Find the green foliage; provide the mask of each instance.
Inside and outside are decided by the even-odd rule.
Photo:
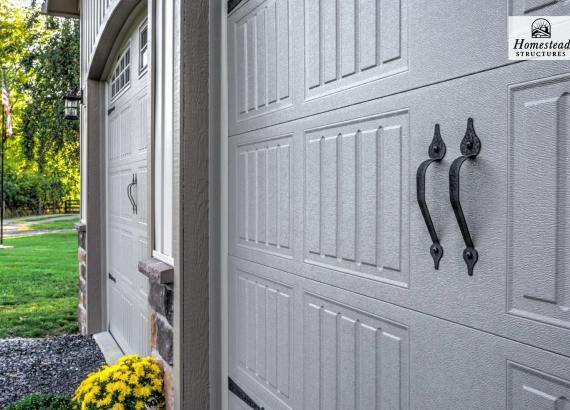
[[[25,108],[22,120],[22,145],[26,158],[30,160],[36,160],[39,170],[43,171],[45,165],[57,166],[57,158],[52,158],[67,148],[76,148],[71,153],[70,159],[79,158],[78,131],[78,123],[74,121],[66,121],[62,119],[63,109],[62,95],[78,88],[79,80],[79,25],[73,20],[62,20],[47,19],[55,29],[53,34],[48,38],[46,43],[34,48],[22,59],[23,67],[34,74],[29,82],[24,85],[24,91],[32,97]]]
[[[14,136],[8,137],[6,150],[7,208],[14,210],[31,207],[36,210],[43,203],[79,198],[79,130],[77,121],[67,121],[63,119],[63,95],[79,88],[79,25],[77,20],[49,17],[41,14],[35,0],[28,9],[13,0],[5,0],[0,3],[0,64],[5,68],[12,105]]]
[[[7,172],[5,179],[5,195],[4,200],[8,209],[29,210],[34,210],[39,209],[41,204],[49,204],[65,196],[65,189],[61,180],[37,173],[25,173],[18,177],[16,173],[12,172]]]
[[[73,407],[70,398],[63,395],[51,393],[34,393],[23,398],[7,406],[5,410],[71,410]]]
[[[78,287],[77,282],[77,235],[74,231],[67,233],[55,233],[6,239],[5,244],[15,246],[10,250],[0,251],[0,323],[0,338],[13,337],[43,337],[76,333],[78,329],[76,312]]]

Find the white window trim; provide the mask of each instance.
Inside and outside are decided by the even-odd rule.
[[[111,102],[115,101],[129,89],[130,89],[132,81],[132,76],[130,71],[131,69],[132,58],[131,46],[130,41],[120,54],[116,62],[111,71],[111,79],[109,83],[109,93],[111,97]],[[114,95],[112,94],[113,76],[117,68],[120,63],[122,58],[124,57],[127,52],[131,52],[130,53],[128,66],[125,68],[124,72],[129,71],[129,81],[119,92]],[[120,71],[119,75],[123,73]]]
[[[165,255],[155,250],[153,250],[152,255],[152,257],[169,265],[174,267],[174,260],[171,256]]]
[[[150,63],[150,45],[148,27],[148,21],[144,20],[141,24],[138,29],[138,51],[137,55],[138,63],[138,74],[139,78],[148,72],[148,68]],[[141,65],[142,59],[141,36],[143,29],[147,29],[147,41],[145,45],[147,54],[147,64],[143,67]]]

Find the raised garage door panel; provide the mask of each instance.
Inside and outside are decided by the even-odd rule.
[[[567,142],[568,128],[568,64],[528,63],[515,65],[340,110],[230,138],[230,254],[345,289],[570,355],[570,338],[567,277],[568,247],[567,217],[568,169]],[[461,202],[480,258],[470,278],[461,254],[465,246],[449,200],[449,165],[460,155],[459,146],[471,116],[483,147],[477,160],[464,163],[461,173]],[[441,164],[431,165],[426,177],[426,198],[445,254],[436,272],[429,251],[431,242],[415,198],[417,166],[426,158],[435,123],[441,124],[442,136],[447,145],[447,155]]]
[[[570,260],[569,244],[570,234],[568,222],[570,215],[570,168],[568,142],[570,135],[569,111],[570,75],[513,85],[508,89],[511,106],[508,151],[508,199],[507,274],[510,282],[509,293],[509,312],[514,315],[570,329],[570,287],[568,283]]]
[[[359,409],[513,409],[554,410],[566,408],[570,394],[570,359],[510,340],[349,292],[260,265],[230,258],[230,310],[237,343],[230,343],[230,376],[255,399],[258,404],[270,409],[330,409],[334,408]],[[230,408],[239,409],[240,402],[234,399]]]
[[[510,0],[507,7],[498,7],[496,0],[447,2],[412,0],[248,0],[228,17],[229,91],[229,126],[231,135],[427,85],[511,63],[507,58],[507,13],[509,9],[517,14],[541,12],[548,15],[570,15],[570,5],[566,2],[532,0]]]
[[[296,146],[291,134],[275,135],[270,134],[261,140],[255,137],[232,140],[231,169],[232,184],[233,188],[231,192],[232,198],[232,248],[235,252],[250,253],[259,253],[291,259],[295,245],[293,241],[293,210],[294,204],[293,191],[294,175],[293,162],[295,158],[294,150]]]
[[[296,408],[295,401],[301,386],[298,382],[298,370],[293,358],[298,357],[298,352],[294,352],[296,335],[299,332],[294,329],[298,312],[294,302],[297,298],[293,288],[292,277],[283,276],[274,278],[260,275],[253,272],[236,266],[230,277],[231,288],[230,297],[231,327],[233,343],[230,343],[230,364],[229,375],[237,381],[239,385],[267,404],[267,408],[278,410]]]
[[[327,126],[305,130],[303,142],[305,162],[304,185],[304,239],[303,256],[306,264],[322,266],[352,275],[401,287],[407,287],[409,280],[407,230],[407,222],[409,146],[408,127],[409,117],[406,109],[355,120],[349,120]]]

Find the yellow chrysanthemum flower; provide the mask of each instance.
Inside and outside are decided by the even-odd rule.
[[[112,396],[113,395],[109,394],[105,396],[105,397],[98,401],[97,406],[100,407],[104,407],[109,405],[112,401]]]
[[[133,366],[133,370],[134,370],[136,375],[140,377],[143,377],[144,375],[144,370],[143,366],[139,363],[135,363]]]
[[[151,382],[152,386],[155,390],[160,391],[162,388],[163,382],[162,380],[158,378],[154,378]]]
[[[141,358],[138,354],[122,357],[117,364],[110,366],[103,366],[97,371],[89,374],[76,390],[73,399],[77,409],[86,410],[100,409],[123,410],[144,410],[145,404],[156,403],[165,403],[162,391],[163,386],[162,373],[154,358],[150,357]]]

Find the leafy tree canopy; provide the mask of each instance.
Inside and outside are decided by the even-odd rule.
[[[79,198],[79,131],[77,122],[63,120],[63,106],[62,95],[77,89],[79,84],[79,25],[76,20],[50,17],[41,14],[35,0],[26,8],[18,0],[1,0],[0,5],[0,63],[5,69],[11,101],[14,135],[7,140],[6,155],[6,170],[8,183],[6,189],[6,206],[13,209],[25,205],[21,200],[24,196],[29,201],[57,201]]]

